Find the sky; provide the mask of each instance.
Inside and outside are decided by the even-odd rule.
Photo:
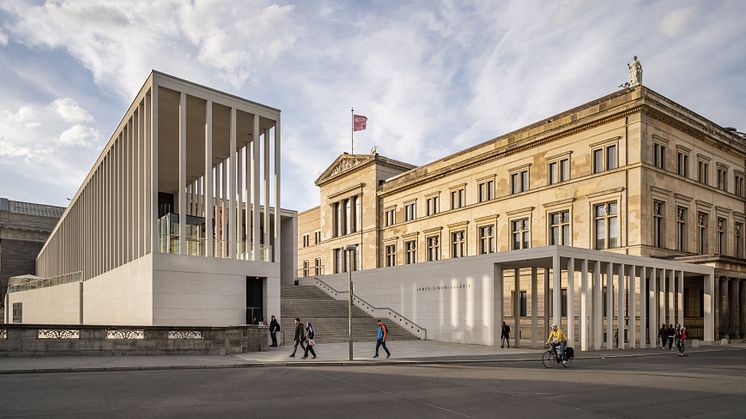
[[[367,152],[375,145],[380,154],[419,166],[615,91],[628,78],[627,63],[637,54],[644,68],[643,84],[717,123],[746,130],[746,1],[616,1],[594,0],[556,1],[308,1],[294,2],[218,0],[192,1],[89,0],[85,1],[0,1],[0,197],[64,206],[75,193],[152,68],[282,110],[282,207],[301,211],[319,204],[319,193],[313,182],[339,154],[350,149],[350,109],[368,117],[367,131],[355,133],[356,152]]]

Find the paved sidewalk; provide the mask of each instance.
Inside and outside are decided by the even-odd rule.
[[[518,348],[506,349],[476,345],[470,345],[429,341],[392,341],[389,346],[393,357],[386,359],[384,354],[376,360],[372,358],[375,348],[375,342],[356,342],[354,346],[354,361],[348,361],[348,343],[321,344],[317,345],[318,358],[302,360],[302,351],[293,358],[288,357],[293,348],[289,345],[264,352],[228,355],[165,355],[143,356],[66,356],[44,357],[0,357],[0,374],[109,371],[224,368],[238,368],[292,366],[392,365],[413,364],[440,364],[491,362],[539,361],[543,349]],[[675,356],[674,351],[655,349],[576,352],[576,359],[598,359],[618,357],[657,356]],[[746,345],[731,345],[727,346],[709,346],[688,350],[690,354],[705,352],[739,349],[746,349]]]

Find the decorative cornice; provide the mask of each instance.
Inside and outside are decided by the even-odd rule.
[[[531,206],[527,207],[526,207],[506,212],[506,215],[510,216],[522,214],[527,213],[529,213],[533,211],[535,207]]]
[[[587,195],[588,198],[595,198],[607,195],[617,194],[622,192],[626,189],[623,187],[616,187],[618,188],[614,188],[597,192],[593,193]]]
[[[365,183],[359,183],[343,190],[327,196],[328,201],[329,200],[334,200],[339,197],[343,195],[353,191],[357,189],[362,189],[365,185]]]
[[[546,208],[561,206],[565,205],[570,204],[576,200],[576,198],[574,197],[548,202],[543,204],[543,207]]]
[[[466,227],[469,223],[468,219],[464,221],[461,221],[459,222],[448,224],[447,227],[449,230],[457,229],[456,228]]]
[[[427,235],[433,233],[438,233],[444,228],[441,226],[437,226],[439,227],[429,228],[422,231],[424,235]]]
[[[499,214],[495,214],[493,215],[492,215],[481,217],[474,219],[474,223],[477,224],[483,224],[489,222],[495,222],[499,219]]]
[[[677,201],[682,201],[687,203],[691,203],[693,199],[693,198],[679,193],[675,193],[674,196]]]

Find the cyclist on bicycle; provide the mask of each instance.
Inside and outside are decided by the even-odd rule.
[[[551,345],[551,350],[556,354],[556,349],[558,345],[560,349],[560,360],[562,361],[563,365],[567,363],[565,356],[565,349],[567,344],[567,340],[563,332],[559,329],[557,323],[552,324],[548,339],[546,343],[547,345]]]

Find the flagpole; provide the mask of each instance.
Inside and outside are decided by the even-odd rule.
[[[351,154],[354,154],[354,108],[352,108],[351,111],[351,123],[352,121],[351,130]]]

